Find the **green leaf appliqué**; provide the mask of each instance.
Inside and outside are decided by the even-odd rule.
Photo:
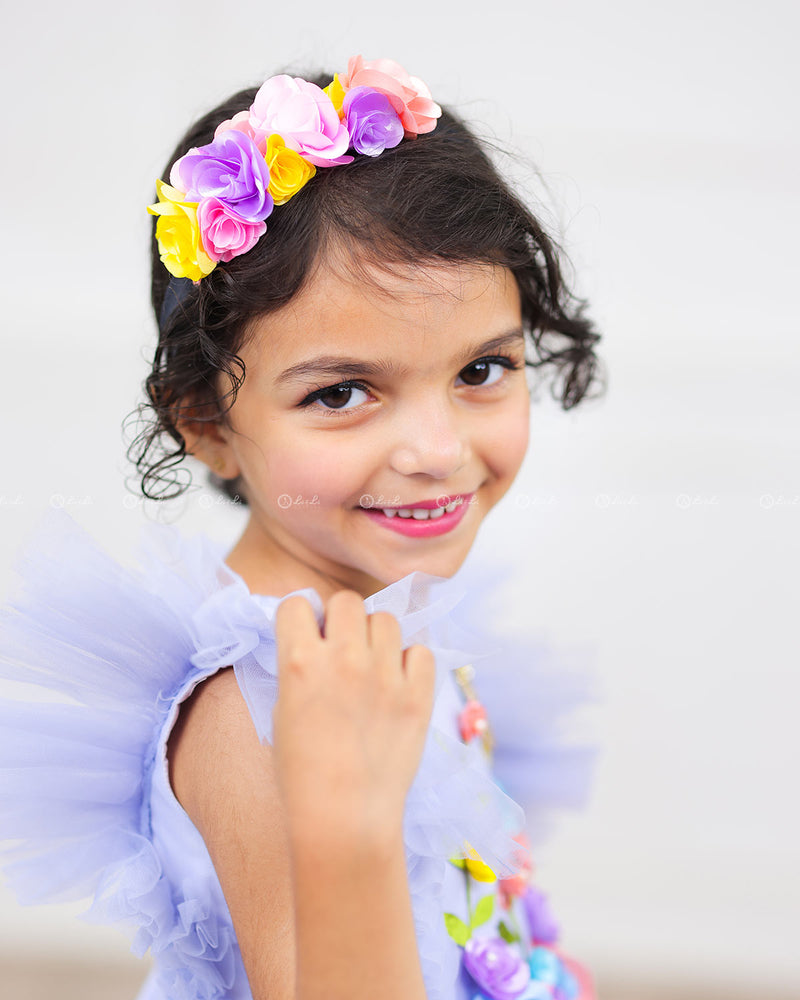
[[[510,944],[518,942],[520,939],[519,935],[510,930],[504,921],[501,920],[498,925],[498,932],[505,941]]]
[[[444,917],[445,925],[448,933],[458,946],[464,947],[470,937],[471,933],[470,929],[460,918],[453,914],[445,912]]]
[[[488,922],[492,916],[494,911],[494,895],[487,895],[480,899],[475,907],[470,926],[474,929]]]

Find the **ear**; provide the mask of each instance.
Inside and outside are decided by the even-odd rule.
[[[217,476],[222,479],[236,479],[240,474],[239,462],[231,442],[235,431],[220,423],[193,420],[189,419],[179,423],[178,427],[186,443],[186,451],[204,463]]]

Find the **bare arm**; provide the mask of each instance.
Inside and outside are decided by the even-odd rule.
[[[261,746],[231,670],[204,683],[184,711],[170,744],[173,785],[177,795],[205,839],[231,911],[254,998],[268,1000],[425,1000],[406,877],[402,832],[403,802],[419,761],[432,698],[433,666],[431,654],[419,647],[402,653],[397,623],[385,614],[367,619],[357,594],[336,594],[329,603],[325,638],[321,638],[308,603],[292,598],[279,608],[278,632],[281,693],[275,712],[275,748]]]

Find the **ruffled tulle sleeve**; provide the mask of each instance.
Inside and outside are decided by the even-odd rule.
[[[161,557],[148,575],[120,567],[65,515],[51,515],[19,563],[19,584],[0,617],[0,677],[24,684],[28,701],[6,699],[0,702],[0,839],[5,841],[2,856],[7,881],[23,903],[89,898],[88,920],[129,925],[135,929],[134,952],[153,951],[163,988],[158,994],[184,1000],[229,996],[237,976],[238,951],[227,911],[210,905],[208,886],[175,881],[153,845],[149,798],[157,752],[181,697],[212,671],[195,661],[199,646],[192,615],[225,583],[220,555],[202,541],[188,548],[168,529],[153,529],[150,545],[161,548]]]

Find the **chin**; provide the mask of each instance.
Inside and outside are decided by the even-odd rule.
[[[420,572],[432,576],[444,578],[449,578],[455,575],[464,563],[469,552],[469,547],[465,550],[457,553],[444,553],[413,561],[404,566],[400,565],[386,575],[386,579],[382,581],[382,586],[387,586],[415,572]]]

